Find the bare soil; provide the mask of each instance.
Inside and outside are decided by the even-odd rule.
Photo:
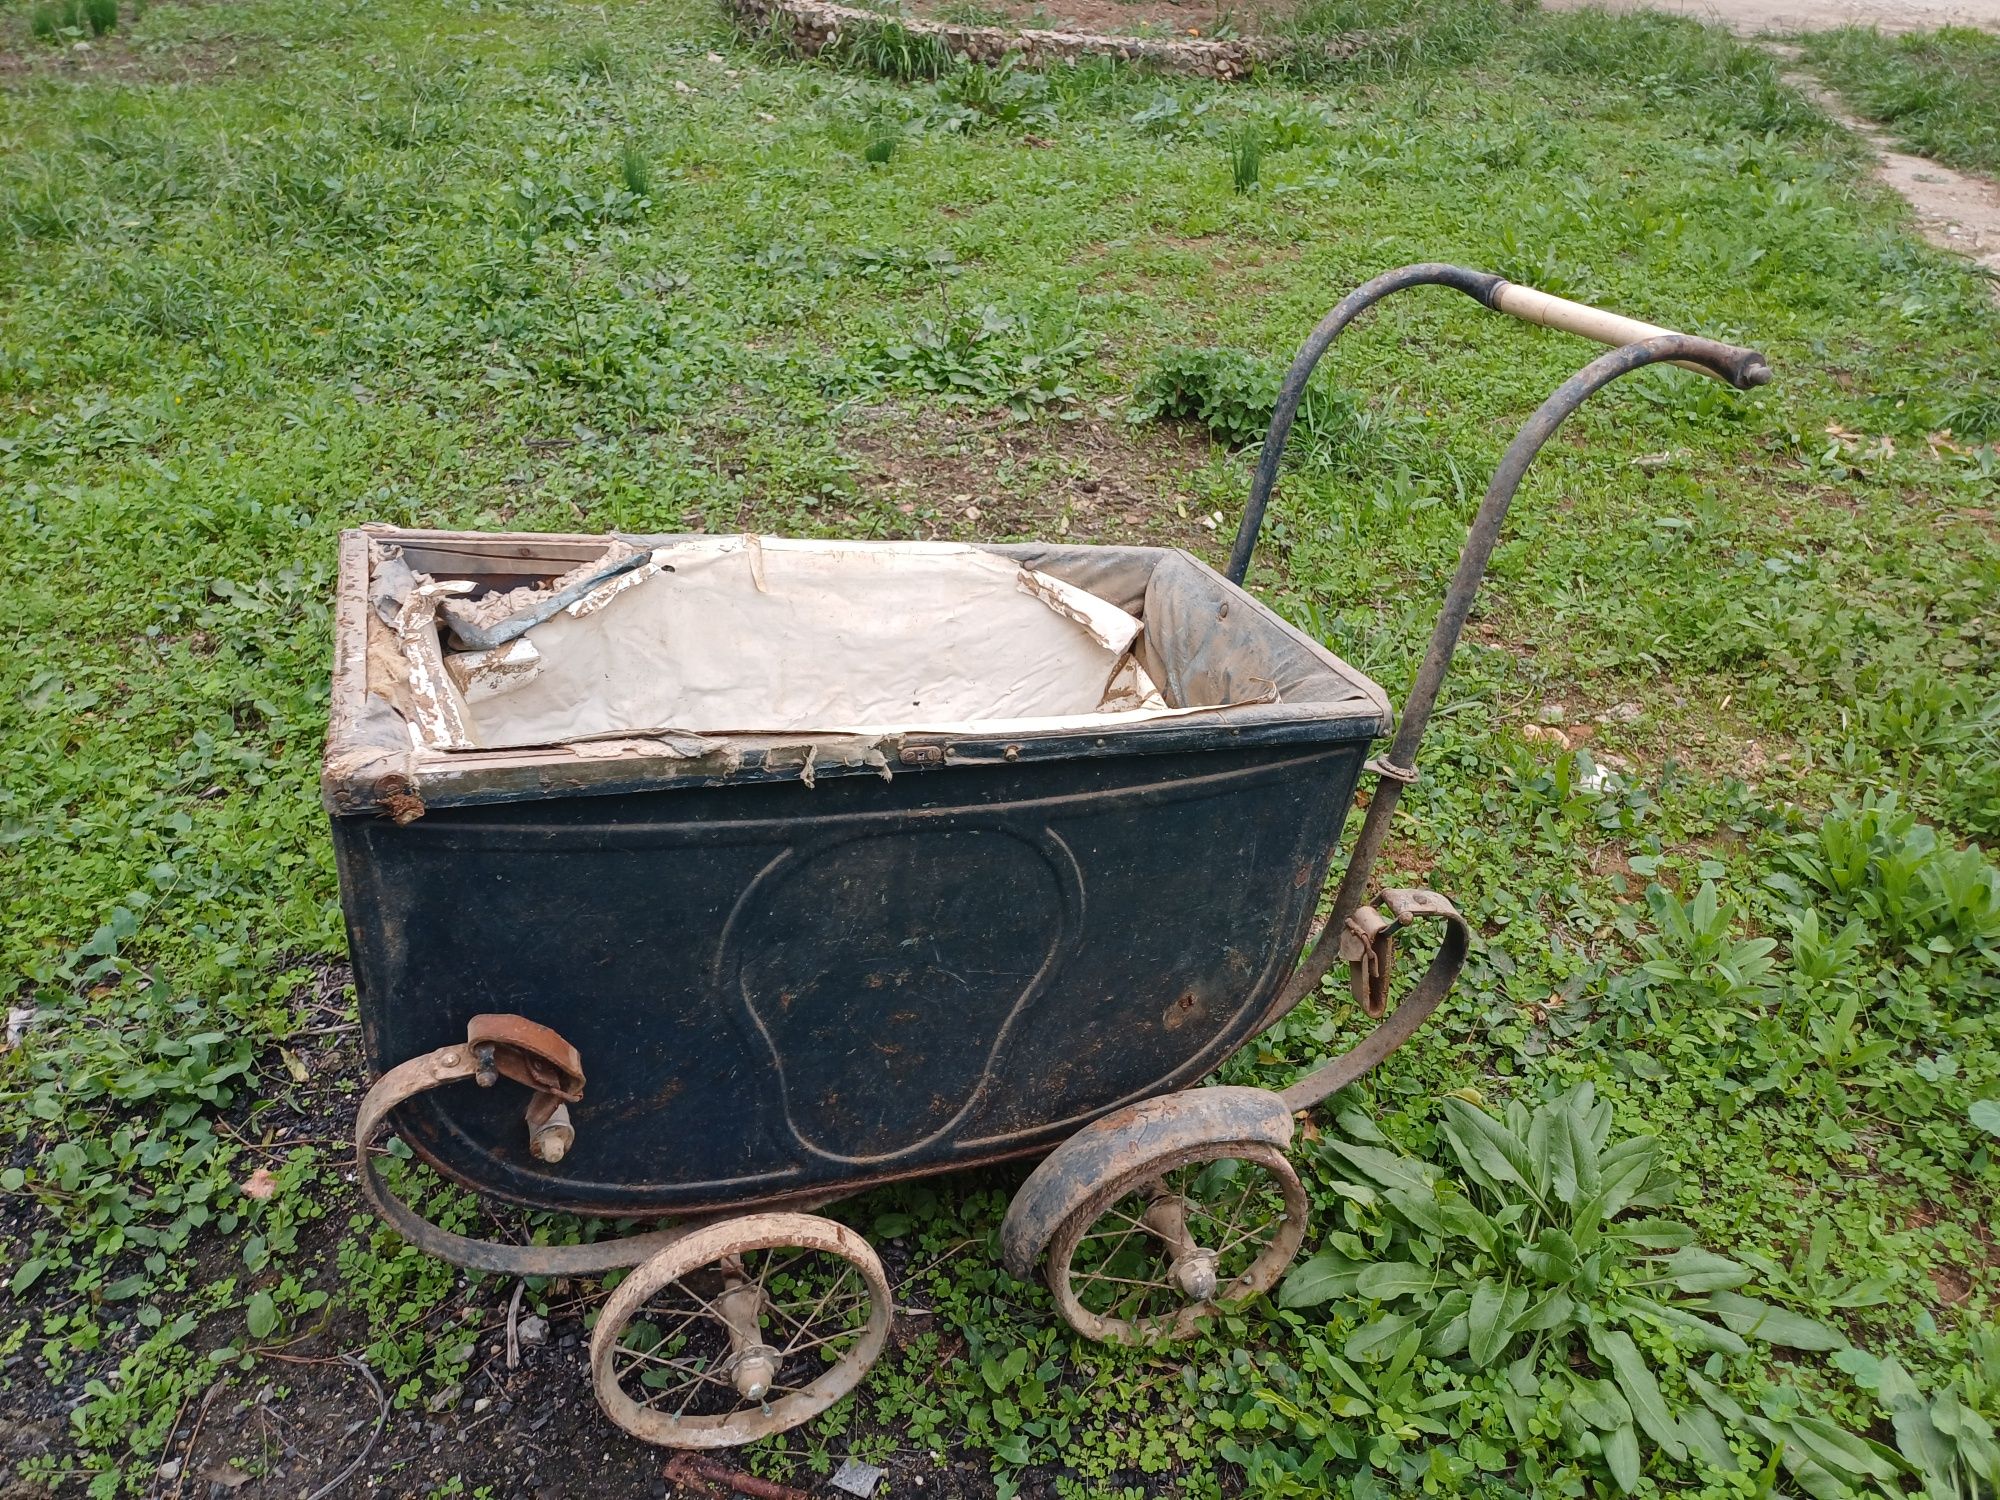
[[[496,1500],[584,1500],[588,1497],[727,1497],[728,1486],[670,1485],[663,1472],[672,1453],[625,1436],[603,1416],[590,1386],[586,1318],[603,1298],[596,1280],[550,1283],[544,1341],[519,1347],[517,1365],[507,1366],[507,1328],[512,1279],[460,1277],[453,1293],[422,1316],[427,1340],[473,1330],[477,1347],[460,1378],[441,1388],[427,1381],[417,1401],[397,1407],[394,1390],[364,1368],[365,1350],[384,1333],[362,1308],[348,1308],[259,1352],[249,1371],[229,1363],[182,1407],[145,1491],[150,1500],[306,1500],[338,1480],[326,1500],[487,1491]],[[69,1450],[68,1412],[90,1378],[102,1378],[133,1335],[130,1327],[114,1334],[98,1358],[79,1360],[62,1384],[46,1381],[31,1347],[0,1360],[0,1500],[38,1500],[48,1492],[15,1473],[20,1461]],[[353,1029],[300,1052],[310,1067],[311,1084],[271,1091],[288,1106],[259,1114],[259,1126],[275,1135],[270,1165],[303,1140],[324,1142],[336,1160],[367,1078]],[[903,1449],[887,1460],[888,1493],[952,1500],[991,1496],[994,1485],[984,1460]],[[285,1264],[303,1283],[336,1291],[338,1250],[366,1205],[348,1188],[300,1234],[301,1252]],[[903,1244],[877,1243],[899,1309],[885,1360],[929,1326],[903,1283],[913,1267]],[[242,1272],[233,1241],[198,1248],[194,1284]],[[209,1320],[189,1338],[196,1348],[218,1347],[242,1336],[241,1313],[233,1308]],[[27,1239],[33,1210],[16,1198],[0,1200],[9,1239]],[[14,1310],[31,1313],[63,1299],[51,1276]],[[788,1481],[808,1496],[838,1496],[826,1481],[803,1470]],[[1030,1500],[1053,1500],[1052,1475],[1030,1474],[1021,1493]],[[498,1216],[469,1232],[505,1236],[517,1227]],[[748,1456],[724,1451],[716,1459],[747,1472]],[[345,975],[345,964],[328,959],[328,975]]]
[[[269,49],[256,41],[242,41],[226,36],[196,40],[186,39],[137,41],[120,31],[87,40],[52,43],[26,40],[21,46],[0,45],[0,86],[14,79],[85,78],[141,84],[197,83],[220,75],[244,71],[253,60],[261,66]]]
[[[921,420],[891,404],[859,411],[841,440],[861,491],[910,518],[908,534],[938,539],[1028,540],[1180,546],[1217,562],[1232,538],[1235,514],[1203,513],[1189,480],[1209,462],[1212,447],[1205,435],[1188,428],[1150,424],[1140,429],[1103,416],[1023,422],[985,412]]]
[[[1548,9],[1604,8],[1616,12],[1655,10],[1723,25],[1740,35],[1787,34],[1855,25],[1874,26],[1885,32],[1927,30],[1947,25],[1976,26],[2000,30],[2000,0],[1542,0]]]

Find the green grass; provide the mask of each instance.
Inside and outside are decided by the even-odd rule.
[[[1804,35],[1799,40],[1809,64],[1861,114],[1888,125],[1911,150],[1965,170],[2000,176],[2000,35],[1967,26],[1886,36],[1874,29],[1852,26]]]
[[[101,37],[115,30],[119,19],[118,0],[37,0],[28,13],[30,36],[44,42],[56,42],[66,31],[80,36],[87,31],[91,37]]]
[[[992,1256],[1007,1174],[889,1189],[832,1211],[899,1248],[927,1331],[883,1361],[856,1397],[753,1462],[806,1477],[849,1450],[910,1466],[958,1455],[1007,1493],[1604,1493],[1619,1483],[1713,1496],[1792,1491],[1802,1454],[1917,1410],[1894,1373],[1998,1417],[1973,1337],[1996,1313],[1997,879],[1984,849],[2000,834],[2000,319],[1980,278],[1922,243],[1761,55],[1685,21],[1530,16],[1496,5],[1327,5],[1311,24],[1400,28],[1360,59],[1299,61],[1251,88],[1148,78],[1109,66],[969,72],[888,31],[852,42],[851,71],[743,45],[705,4],[247,3],[150,7],[105,41],[141,67],[68,70],[19,5],[1,12],[0,233],[0,989],[36,1023],[0,1063],[0,1402],[56,1424],[40,1478],[138,1495],[217,1375],[240,1397],[298,1372],[264,1352],[364,1355],[422,1445],[427,1403],[471,1379],[511,1289],[425,1261],[361,1216],[338,1146],[354,1101],[348,995],[319,982],[345,949],[315,771],[326,714],[335,531],[368,520],[461,527],[1199,539],[1219,554],[1248,483],[1247,454],[1170,437],[1159,417],[1254,433],[1271,372],[1342,292],[1399,262],[1445,258],[1767,351],[1779,381],[1749,398],[1676,370],[1621,381],[1561,430],[1519,499],[1382,873],[1453,893],[1482,935],[1463,983],[1427,1030],[1301,1136],[1316,1257],[1456,1257],[1421,1203],[1389,1201],[1347,1150],[1375,1132],[1436,1191],[1522,1225],[1516,1189],[1452,1149],[1453,1092],[1528,1112],[1589,1081],[1610,1143],[1655,1136],[1658,1209],[1750,1277],[1744,1292],[1854,1343],[1775,1360],[1643,1321],[1585,1326],[1635,1262],[1614,1256],[1561,1335],[1501,1339],[1513,1265],[1582,1285],[1553,1240],[1466,1254],[1452,1284],[1483,1310],[1478,1346],[1390,1321],[1456,1304],[1340,1283],[1231,1313],[1191,1350],[1126,1354],[1079,1344]],[[1390,302],[1337,346],[1251,579],[1260,594],[1402,694],[1486,475],[1520,420],[1592,350],[1434,292]],[[1360,1031],[1332,985],[1223,1070],[1230,1082],[1280,1084]],[[505,1492],[514,1471],[475,1434],[444,1460]],[[469,1223],[472,1206],[410,1168],[410,1187]],[[1258,141],[1257,192],[1239,192],[1232,147]],[[573,1321],[588,1287],[529,1299]],[[917,476],[910,489],[877,482],[884,451]],[[255,1166],[277,1174],[269,1199],[238,1191]]]

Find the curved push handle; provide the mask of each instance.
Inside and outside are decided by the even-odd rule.
[[[1537,454],[1563,421],[1595,393],[1625,374],[1655,363],[1672,362],[1697,367],[1744,389],[1770,381],[1769,365],[1754,351],[1684,334],[1664,333],[1610,350],[1576,373],[1544,401],[1506,450],[1479,506],[1387,756],[1368,764],[1380,777],[1321,939],[1301,960],[1265,1018],[1268,1025],[1316,987],[1337,956],[1338,934],[1359,909],[1404,787],[1416,779],[1416,754],[1515,493]],[[1564,326],[1588,321],[1607,339],[1628,330],[1616,315],[1513,288],[1500,278],[1447,265],[1410,266],[1376,279],[1349,296],[1314,330],[1286,376],[1228,573],[1233,582],[1241,583],[1276,474],[1280,454],[1308,378],[1324,350],[1356,314],[1398,289],[1423,284],[1445,284],[1517,315]]]
[[[1668,359],[1742,390],[1767,383],[1773,377],[1765,359],[1758,351],[1689,336],[1508,282],[1497,275],[1442,263],[1418,263],[1380,275],[1347,295],[1309,334],[1283,380],[1226,571],[1229,581],[1241,584],[1246,576],[1288,437],[1310,377],[1324,353],[1357,316],[1388,296],[1414,286],[1439,285],[1457,290],[1495,311],[1619,347],[1663,337],[1688,339],[1689,349]]]

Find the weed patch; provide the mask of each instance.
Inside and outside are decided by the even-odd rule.
[[[1088,337],[1070,326],[1041,325],[988,304],[918,320],[907,339],[881,347],[873,362],[876,373],[897,389],[930,392],[948,400],[1003,404],[1023,413],[1035,407],[1064,402],[1077,393],[1065,377],[1089,349]]]

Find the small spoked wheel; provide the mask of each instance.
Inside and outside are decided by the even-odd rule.
[[[635,1268],[606,1301],[591,1337],[591,1375],[600,1404],[615,1424],[643,1440],[673,1447],[714,1448],[743,1444],[787,1430],[825,1411],[855,1387],[883,1349],[893,1317],[890,1290],[878,1257],[859,1234],[831,1220],[798,1213],[768,1213],[731,1219],[695,1230]]]
[[[1145,1345],[1190,1336],[1219,1303],[1237,1302],[1272,1288],[1302,1244],[1309,1216],[1304,1188],[1281,1150],[1263,1142],[1192,1146],[1143,1163],[1104,1183],[1062,1221],[1049,1243],[1046,1276],[1062,1315],[1077,1332],[1099,1341]]]

